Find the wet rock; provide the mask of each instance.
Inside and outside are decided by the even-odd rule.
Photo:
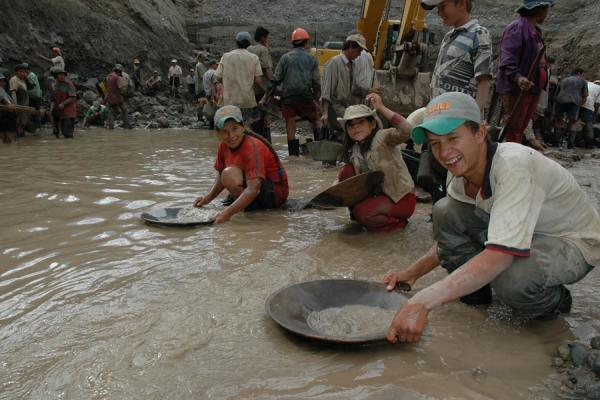
[[[585,345],[577,343],[572,343],[568,345],[570,349],[570,357],[575,367],[580,367],[584,366],[587,357],[590,349]]]
[[[169,120],[165,117],[161,117],[157,119],[156,122],[160,128],[169,128],[171,125]]]
[[[146,128],[149,129],[157,129],[159,128],[159,124],[156,122],[153,121],[149,123]]]
[[[563,343],[558,347],[557,352],[558,356],[561,358],[565,361],[569,361],[570,359],[570,351],[569,344],[567,343]]]
[[[600,382],[595,382],[597,383],[590,384],[586,386],[586,394],[588,399],[593,400],[600,400]]]
[[[592,349],[599,350],[600,350],[600,336],[597,336],[592,338],[590,344]]]
[[[596,350],[594,349],[589,352],[586,362],[588,368],[599,378],[600,378],[600,350]]]
[[[472,370],[472,375],[473,379],[479,383],[483,383],[487,377],[487,371],[482,368],[478,367],[477,367]]]

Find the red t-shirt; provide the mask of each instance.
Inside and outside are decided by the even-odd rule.
[[[70,97],[76,98],[77,95],[75,87],[70,80],[65,80],[64,82],[56,81],[54,89],[51,96],[53,103],[57,106],[62,103]],[[61,113],[61,118],[77,118],[77,108],[76,101],[73,101],[64,107]]]
[[[214,167],[219,172],[223,171],[226,167],[235,166],[242,170],[247,181],[258,178],[264,180],[269,179],[273,184],[276,203],[278,207],[286,201],[288,196],[289,190],[286,171],[281,166],[281,176],[278,163],[274,155],[268,147],[261,140],[251,136],[245,135],[240,146],[232,150],[226,144],[221,143],[219,147]]]

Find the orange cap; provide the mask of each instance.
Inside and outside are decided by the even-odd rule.
[[[292,41],[304,40],[308,40],[310,37],[308,32],[302,28],[296,28],[293,32],[291,38]]]
[[[53,47],[52,50],[54,52],[60,55],[61,53],[61,49],[57,47]]]

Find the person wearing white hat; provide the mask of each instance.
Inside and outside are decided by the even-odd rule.
[[[415,186],[402,155],[402,151],[399,145],[409,139],[412,126],[401,116],[386,107],[378,94],[372,93],[366,96],[375,109],[362,105],[352,105],[345,109],[344,116],[337,119],[344,130],[343,146],[341,152],[341,161],[345,163],[338,173],[338,180],[342,181],[356,175],[372,171],[382,171],[385,175],[380,194],[371,196],[354,205],[351,209],[352,217],[370,232],[381,233],[396,231],[405,227],[416,206]],[[388,129],[383,129],[377,113],[387,119],[392,127]]]
[[[345,41],[342,49],[342,53],[332,58],[325,64],[322,83],[321,102],[322,114],[321,119],[323,123],[333,130],[342,130],[337,122],[337,118],[343,116],[346,108],[353,104],[353,96],[363,98],[366,96],[367,92],[360,92],[361,88],[354,84],[353,72],[354,62],[360,55],[363,50],[368,50],[363,36],[359,34],[348,35]]]
[[[170,68],[169,66],[168,75],[170,92],[172,96],[179,97],[179,87],[181,82],[181,78],[183,74],[181,67],[177,63],[177,59],[172,59]]]
[[[463,93],[449,92],[435,98],[427,105],[423,123],[413,128],[412,137],[416,145],[427,141],[437,161],[448,170],[447,196],[433,206],[433,234],[435,242],[428,252],[405,270],[389,273],[383,277],[389,291],[399,283],[413,284],[440,264],[448,272],[448,276],[420,291],[402,305],[392,322],[387,335],[389,341],[414,342],[420,340],[432,309],[459,299],[468,305],[484,305],[492,302],[492,291],[503,302],[526,317],[550,320],[570,311],[572,303],[570,292],[564,285],[575,283],[600,264],[600,214],[570,173],[559,164],[535,150],[517,143],[495,143],[490,141],[477,104],[473,98]]]

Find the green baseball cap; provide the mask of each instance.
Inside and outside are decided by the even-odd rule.
[[[239,107],[231,105],[227,105],[220,108],[216,111],[214,118],[214,124],[217,129],[223,129],[224,125],[227,120],[232,119],[239,123],[243,122],[243,118],[242,113]]]
[[[419,145],[425,143],[426,139],[426,130],[436,135],[448,135],[467,121],[472,121],[477,123],[481,123],[481,116],[480,109],[474,98],[466,94],[458,92],[447,92],[431,100],[426,108],[423,123],[412,129],[412,138],[414,143]]]

